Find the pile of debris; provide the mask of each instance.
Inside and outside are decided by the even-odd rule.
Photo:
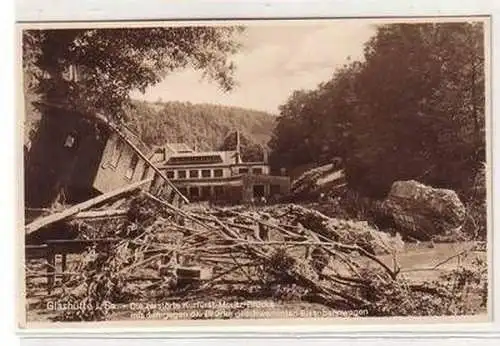
[[[406,247],[401,238],[378,231],[365,222],[336,219],[296,204],[250,207],[237,206],[229,208],[204,207],[187,205],[181,209],[143,190],[130,188],[119,191],[110,198],[80,204],[36,220],[26,226],[27,231],[39,244],[26,246],[26,261],[27,278],[48,276],[49,294],[43,298],[79,308],[58,310],[54,319],[66,321],[85,320],[107,320],[119,312],[117,307],[130,307],[131,303],[143,302],[147,308],[149,302],[193,304],[220,302],[230,303],[224,318],[242,318],[240,312],[252,305],[251,301],[306,302],[334,310],[364,311],[372,315],[401,313],[393,309],[415,309],[417,302],[434,303],[433,308],[441,306],[448,293],[421,283],[411,283],[401,276],[397,256]],[[69,231],[76,237],[66,240],[45,238],[56,229]],[[50,271],[45,273],[40,263],[43,246],[49,246],[45,251]],[[220,316],[193,314],[191,318],[220,318]],[[418,294],[436,296],[440,300],[421,299]],[[59,272],[55,257],[59,254],[63,255]],[[168,318],[169,311],[162,311],[166,314],[155,318]],[[68,261],[65,255],[78,255]],[[32,285],[28,283],[27,290],[29,296]]]
[[[238,207],[231,208],[179,209],[144,191],[140,191],[118,203],[111,203],[120,209],[111,209],[109,204],[77,213],[64,212],[67,218],[50,216],[60,221],[59,226],[77,231],[78,238],[70,241],[88,241],[90,245],[82,252],[79,260],[72,263],[60,273],[50,272],[59,279],[52,280],[62,288],[53,290],[50,299],[56,295],[59,301],[86,302],[87,306],[100,307],[104,302],[123,303],[134,301],[164,301],[211,299],[283,299],[285,293],[294,295],[303,301],[313,301],[335,309],[358,309],[369,306],[373,295],[374,280],[380,283],[388,283],[395,280],[399,269],[394,258],[403,246],[401,241],[373,229],[366,223],[335,219],[294,204],[270,206],[257,209]],[[87,320],[106,319],[108,312],[93,308],[80,311],[64,311],[59,318],[66,320]],[[378,258],[380,254],[394,255],[393,263],[386,263]],[[366,276],[367,270],[374,275]]]

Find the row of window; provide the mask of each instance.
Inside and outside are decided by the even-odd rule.
[[[193,186],[188,188],[184,187],[179,187],[179,191],[180,193],[193,199],[204,198],[212,198],[210,197],[221,198],[224,194],[224,188],[221,186],[216,186],[212,187],[208,186],[203,186],[199,187],[197,186]]]
[[[175,170],[177,171],[171,170],[167,171],[166,174],[167,178],[172,179],[183,179],[192,178],[198,178],[201,176],[202,178],[221,177],[223,176],[223,169],[216,169],[212,170],[208,169],[203,169],[201,170]]]
[[[172,179],[187,179],[188,177],[191,179],[202,178],[223,177],[223,169],[203,169],[199,170],[195,170],[169,170],[166,172],[167,178]],[[260,167],[256,167],[251,170],[252,174],[258,175],[263,173],[263,169]],[[240,168],[238,172],[240,174],[247,174],[250,172],[248,168]]]
[[[251,173],[257,175],[263,174],[263,169],[260,167],[256,167],[251,169]],[[239,174],[246,174],[250,173],[250,169],[246,168],[240,168],[238,171]]]

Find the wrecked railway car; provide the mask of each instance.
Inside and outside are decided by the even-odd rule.
[[[101,115],[84,113],[61,104],[37,103],[36,105],[42,114],[35,137],[31,139],[30,150],[25,155],[25,206],[29,209],[49,208],[55,204],[75,204],[95,197],[142,180],[151,179],[146,188],[152,193],[168,202],[178,206],[188,202],[187,198],[172,184],[166,176],[151,163],[152,150],[125,126],[114,124]]]

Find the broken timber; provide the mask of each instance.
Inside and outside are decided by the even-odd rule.
[[[128,211],[129,210],[123,209],[120,209],[116,210],[106,210],[86,211],[80,212],[72,217],[75,219],[95,219],[108,218],[121,217],[127,215]]]
[[[32,222],[25,227],[25,233],[28,235],[44,227],[72,216],[108,200],[131,192],[137,189],[151,181],[151,179],[146,179],[136,183],[123,187],[102,195],[73,206],[60,212],[40,218]]]
[[[165,174],[152,163],[147,156],[143,153],[121,132],[119,128],[110,122],[106,117],[102,115],[98,115],[100,119],[104,122],[116,132],[129,146],[133,148],[136,153],[160,176],[168,185],[173,192],[173,198],[171,193],[167,198],[167,202],[172,204],[177,203],[180,205],[179,197],[183,203],[189,203],[189,201],[177,188],[165,175]]]

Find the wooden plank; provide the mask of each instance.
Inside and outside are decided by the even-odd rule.
[[[162,185],[161,180],[159,176],[155,174],[150,188],[150,192],[156,196],[158,196],[160,191],[161,185]]]
[[[57,272],[53,274],[56,277],[61,277],[65,278],[72,276],[77,276],[81,275],[81,273],[73,272]],[[35,278],[39,278],[44,277],[42,278],[47,278],[47,273],[39,272],[41,273],[34,273],[26,274],[25,277],[26,279]]]
[[[49,252],[53,252],[55,254],[72,254],[81,253],[85,251],[89,247],[98,244],[109,244],[120,241],[118,238],[105,238],[103,239],[79,240],[53,240],[47,241],[47,245],[50,249]]]
[[[67,264],[67,254],[65,253],[66,254],[62,254],[62,258],[61,269],[63,273],[66,272]]]
[[[170,185],[166,185],[165,188],[166,193],[171,194],[175,194],[177,195]]]
[[[181,203],[181,201],[178,195],[176,193],[173,198],[171,204],[176,207],[178,207],[178,208],[182,206]]]
[[[26,245],[25,248],[25,260],[45,258],[47,257],[48,250],[48,246],[46,244],[42,245]]]
[[[163,187],[163,183],[161,179],[161,177],[157,176],[156,182],[154,187],[156,196],[157,195],[160,195]]]
[[[137,148],[125,135],[121,133],[120,129],[109,121],[106,117],[102,115],[98,115],[101,120],[107,123],[107,125],[111,127],[131,148],[152,168],[166,183],[172,187],[177,194],[183,199],[185,203],[189,203],[189,201],[175,186],[161,171],[161,170],[156,167],[142,151]]]
[[[163,185],[164,184],[159,184],[159,185],[156,191],[156,195],[160,197],[161,197],[164,192]]]
[[[171,187],[167,185],[164,190],[163,194],[162,195],[163,199],[167,200],[170,203],[173,198],[173,196],[178,196],[175,192]],[[178,198],[180,198],[179,196]]]
[[[47,277],[48,291],[49,295],[51,293],[55,283],[56,277],[56,270],[55,253],[51,251],[50,247],[49,247],[47,255]]]
[[[117,210],[105,210],[91,211],[87,211],[81,212],[71,217],[71,218],[76,219],[96,219],[106,217],[104,218],[115,217],[123,216],[127,215],[128,211],[124,209],[121,209]]]
[[[56,222],[63,220],[81,212],[94,206],[100,203],[102,203],[112,198],[128,193],[139,188],[150,181],[150,178],[142,181],[123,187],[102,195],[73,206],[62,211],[48,216],[37,219],[29,224],[25,228],[26,234],[28,235],[39,229],[49,225]]]

